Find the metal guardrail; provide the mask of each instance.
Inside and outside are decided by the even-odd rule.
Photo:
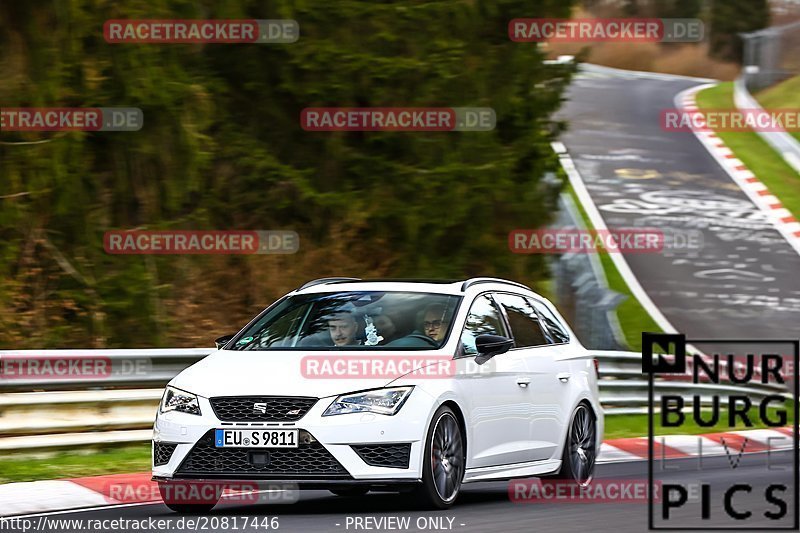
[[[634,414],[647,412],[648,392],[649,383],[646,375],[642,373],[642,354],[634,352],[610,351],[591,351],[599,359],[600,377],[600,399],[606,414]],[[710,406],[714,400],[714,393],[730,394],[742,392],[742,388],[731,385],[710,383],[692,383],[691,374],[677,375],[672,379],[657,378],[654,382],[654,389],[657,396],[668,394],[677,394],[683,396],[686,408],[693,407],[694,397],[697,396],[703,408]],[[747,394],[754,403],[769,395],[786,394],[787,390],[784,385],[770,383],[755,385],[748,383]],[[720,374],[726,371],[726,362],[720,361]]]
[[[786,131],[758,131],[757,134],[769,144],[784,160],[789,165],[800,175],[800,142]],[[746,81],[747,75],[746,73],[736,79],[734,86],[734,101],[737,108],[741,109],[758,110],[763,111],[763,108],[757,100],[752,96],[748,90]]]
[[[627,345],[617,314],[616,309],[627,297],[610,289],[604,271],[597,254],[566,253],[558,256],[552,261],[552,274],[559,309],[566,318],[575,333],[584,345],[603,350],[624,349]],[[587,229],[570,194],[562,193],[559,199],[558,217],[552,227],[560,229]]]
[[[81,390],[162,386],[183,369],[213,352],[216,348],[193,348],[189,349],[121,349],[99,350],[95,349],[77,350],[0,350],[0,392],[46,390]],[[62,377],[57,375],[70,361],[91,367],[82,375],[93,374],[79,379],[66,375]],[[52,365],[57,360],[63,360],[68,362],[57,367]],[[37,361],[35,366],[30,363],[20,360]],[[43,379],[49,373],[52,379]]]
[[[164,385],[182,370],[213,352],[215,348],[186,349],[40,350],[0,351],[0,452],[34,449],[75,447],[145,441],[151,439],[153,422]],[[77,373],[70,365],[82,365]]]
[[[145,441],[151,439],[153,419],[165,384],[180,371],[212,352],[213,348],[200,349],[0,351],[0,433],[0,451],[79,447]],[[609,351],[591,351],[599,359],[601,402],[608,415],[646,412],[648,383],[641,371],[641,354],[633,352]],[[51,361],[77,359],[94,361],[103,373],[98,379],[79,380],[54,377],[24,377],[14,373],[21,361],[41,361],[51,357]],[[654,382],[657,392],[679,392],[691,406],[691,396],[698,395],[702,405],[710,404],[713,391],[730,392],[728,386],[675,380]],[[776,385],[762,385],[748,388],[748,395],[755,401],[768,395],[787,391]]]
[[[800,56],[796,53],[800,42],[800,20],[783,25],[765,28],[754,32],[740,33],[743,43],[744,60],[746,80],[749,89],[756,91],[765,89],[800,73]]]

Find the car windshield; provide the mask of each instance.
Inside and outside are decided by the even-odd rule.
[[[294,295],[281,301],[235,338],[230,350],[344,349],[413,350],[437,349],[444,345],[452,327],[452,319],[462,297],[449,295],[407,292],[350,291],[344,292]]]

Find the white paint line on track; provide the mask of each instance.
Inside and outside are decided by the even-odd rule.
[[[677,334],[677,330],[655,304],[644,289],[621,253],[608,253],[611,259],[620,275],[627,284],[633,295],[658,326],[666,333]],[[550,144],[559,156],[559,160],[567,175],[579,201],[589,217],[591,223],[596,230],[609,230],[599,210],[593,200],[574,162],[563,144],[557,143],[562,146],[554,146],[555,142]],[[685,346],[693,352],[700,355],[704,355],[703,351],[690,343]],[[564,149],[563,153],[558,151]]]
[[[672,74],[630,70],[621,69],[588,63],[581,63],[580,68],[584,72],[605,73],[621,77],[628,78],[648,79],[664,81],[694,81],[700,83],[707,83],[718,82],[714,79]]]
[[[657,307],[646,292],[630,268],[623,255],[619,253],[610,253],[609,255],[618,271],[630,289],[634,296],[662,330],[667,333],[678,333],[675,328]],[[560,153],[559,159],[581,204],[589,217],[595,230],[609,230],[572,159],[568,153]],[[557,147],[553,146],[554,151],[558,151]]]

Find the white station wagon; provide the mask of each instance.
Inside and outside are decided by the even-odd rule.
[[[312,281],[274,302],[238,333],[217,339],[218,350],[177,375],[166,388],[153,429],[153,478],[165,492],[200,480],[222,484],[246,481],[290,484],[301,489],[327,489],[340,496],[359,496],[371,490],[407,492],[426,507],[447,508],[453,504],[463,483],[540,476],[558,476],[586,486],[591,480],[603,433],[603,415],[599,404],[597,364],[550,302],[520,283],[492,278],[476,278],[458,281],[325,279]],[[170,508],[179,512],[203,512],[217,504],[218,492],[199,502],[163,498]]]

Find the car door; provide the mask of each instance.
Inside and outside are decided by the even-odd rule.
[[[561,318],[556,315],[547,304],[540,300],[532,297],[526,297],[536,310],[540,323],[551,345],[549,349],[550,355],[549,359],[555,379],[557,400],[560,407],[558,411],[558,426],[563,429],[569,424],[572,413],[571,406],[574,401],[575,390],[581,380],[580,376],[576,374],[576,364],[570,357],[570,335]]]
[[[504,314],[515,341],[515,346],[509,353],[521,358],[525,364],[528,378],[530,382],[527,390],[530,414],[529,437],[532,459],[537,460],[551,459],[556,451],[563,419],[565,388],[559,378],[564,379],[564,375],[559,372],[561,362],[557,359],[549,333],[540,322],[539,316],[530,301],[519,295],[508,293],[498,293],[494,296]]]
[[[508,352],[494,357],[479,367],[470,361],[469,365],[474,371],[460,372],[456,375],[463,387],[463,396],[468,403],[467,414],[472,431],[469,445],[471,460],[469,468],[505,465],[532,461],[530,435],[530,391],[526,384],[528,378],[523,353]],[[475,298],[470,308],[461,337],[460,358],[473,359],[477,354],[475,339],[482,334],[509,336],[499,308],[488,293]],[[460,360],[458,367],[465,368]]]

